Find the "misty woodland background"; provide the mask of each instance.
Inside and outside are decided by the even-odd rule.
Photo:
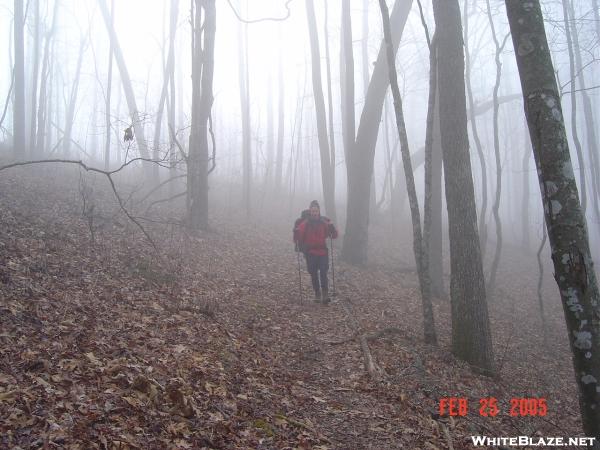
[[[472,449],[469,436],[574,436],[583,434],[568,334],[546,237],[542,201],[504,1],[388,1],[395,65],[404,116],[400,128],[391,94],[380,2],[372,0],[161,1],[68,0],[0,0],[0,30],[6,51],[0,52],[0,435],[0,448],[357,448]],[[599,259],[600,211],[598,146],[600,13],[597,0],[541,1],[581,205],[586,218],[592,258]],[[329,307],[313,304],[308,274],[291,241],[293,222],[314,198],[340,230],[340,239],[332,243],[330,278],[336,293]],[[461,243],[468,262],[457,279],[475,292],[474,309],[462,315],[452,309],[449,214],[473,204],[475,238]],[[448,116],[461,116],[460,110],[442,107],[459,98],[466,112],[465,159],[442,162],[443,136]],[[546,417],[509,417],[509,401],[515,397],[544,397],[550,406]],[[469,397],[472,409],[465,419],[438,415],[440,397]],[[498,417],[479,417],[479,398],[496,396],[502,408]],[[447,188],[471,179],[474,187],[447,203]],[[453,86],[448,71],[463,61]],[[426,278],[419,257],[419,247],[427,254]],[[406,192],[414,177],[414,199]],[[410,155],[409,173],[401,154]]]

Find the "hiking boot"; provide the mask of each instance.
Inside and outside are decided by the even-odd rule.
[[[322,303],[326,305],[326,304],[330,303],[331,300],[329,294],[327,290],[324,290],[322,294]]]
[[[321,293],[320,291],[316,291],[315,294],[315,300],[313,300],[317,303],[320,303],[321,301]]]

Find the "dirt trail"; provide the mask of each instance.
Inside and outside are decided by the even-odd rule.
[[[162,251],[158,258],[136,228],[119,214],[109,192],[95,185],[96,213],[91,240],[89,217],[81,217],[81,200],[73,172],[56,172],[68,180],[48,178],[53,174],[35,170],[6,173],[0,177],[0,436],[0,448],[258,448],[263,449],[308,448],[320,449],[471,448],[468,435],[512,436],[521,434],[576,435],[579,429],[569,361],[535,349],[535,330],[519,328],[522,303],[508,316],[505,303],[492,306],[498,358],[504,364],[499,381],[478,376],[449,353],[449,305],[442,299],[434,304],[441,342],[439,348],[424,345],[421,338],[420,302],[414,273],[386,267],[355,269],[336,260],[337,297],[328,307],[312,303],[308,277],[303,267],[304,304],[299,303],[297,264],[286,223],[232,221],[216,213],[213,233],[191,233],[170,224],[146,224]],[[479,417],[479,397],[496,396],[507,411],[509,399],[515,396],[547,396],[553,406],[547,418]],[[353,320],[365,334],[393,326],[400,331],[369,342],[382,376],[375,381],[365,372],[362,348],[354,337]],[[436,413],[440,396],[469,397],[473,409],[465,419],[439,418]]]

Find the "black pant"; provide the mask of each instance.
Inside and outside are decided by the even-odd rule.
[[[328,282],[327,273],[329,266],[329,260],[328,255],[320,256],[318,255],[306,254],[307,269],[310,274],[313,287],[315,294],[321,291],[328,291]]]

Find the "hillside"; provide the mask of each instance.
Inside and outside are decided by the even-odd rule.
[[[382,252],[371,267],[359,269],[335,260],[336,298],[326,307],[312,303],[307,272],[302,266],[303,303],[299,294],[297,261],[290,240],[290,225],[273,215],[244,220],[215,205],[213,231],[195,234],[178,225],[171,210],[160,210],[152,221],[141,221],[158,249],[119,210],[105,181],[53,166],[39,166],[0,172],[0,448],[100,448],[319,449],[472,448],[469,435],[508,436],[580,436],[576,390],[560,306],[550,294],[547,306],[550,327],[556,331],[544,349],[535,297],[537,267],[509,250],[500,279],[501,290],[490,302],[496,357],[500,371],[496,380],[480,376],[450,354],[450,307],[445,299],[435,299],[435,315],[440,347],[427,346],[422,341],[420,305],[416,273],[391,263],[395,255]],[[549,403],[547,417],[510,417],[508,413],[512,397],[545,397]],[[440,417],[437,413],[440,397],[469,397],[471,410],[465,418]],[[502,411],[497,417],[479,417],[479,398],[497,397]],[[367,373],[359,335],[365,335],[380,375],[374,378]],[[546,291],[552,293],[552,280],[547,280]]]

